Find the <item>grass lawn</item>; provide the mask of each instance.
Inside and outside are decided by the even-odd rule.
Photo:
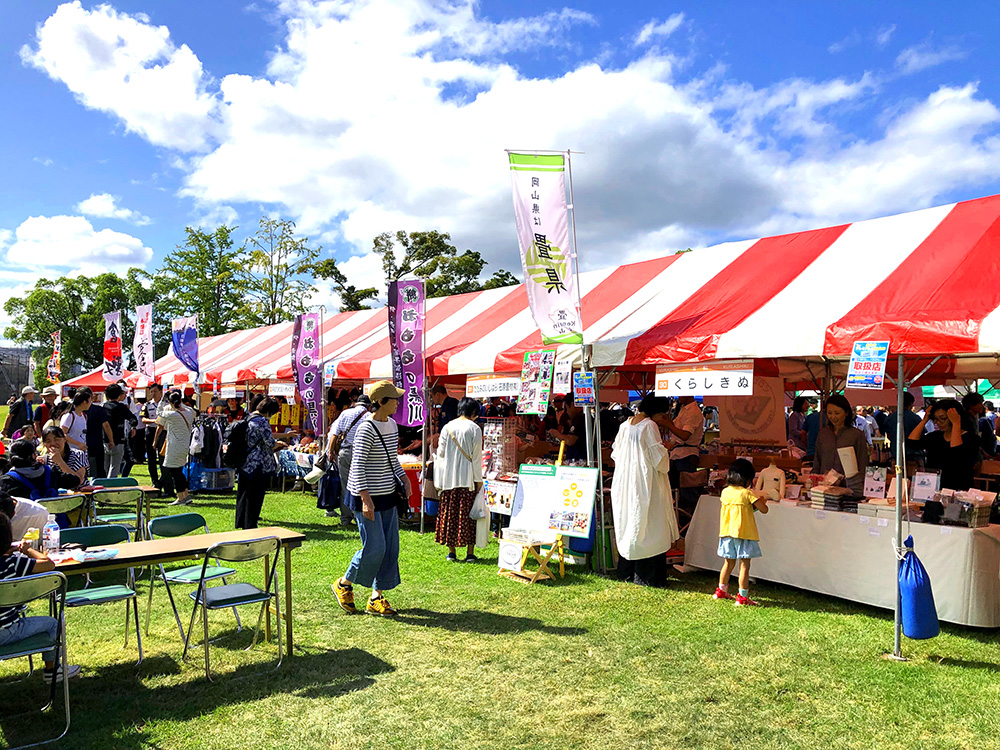
[[[880,657],[892,644],[891,614],[778,586],[759,585],[754,593],[767,607],[744,611],[711,599],[714,574],[695,574],[672,580],[668,590],[650,591],[574,570],[561,583],[524,586],[496,576],[494,544],[479,565],[447,564],[432,535],[402,534],[402,586],[389,596],[402,613],[396,620],[342,614],[329,589],[358,545],[356,532],[342,530],[316,510],[313,495],[269,493],[262,522],[304,531],[309,541],[294,553],[296,653],[276,672],[252,676],[273,654],[271,643],[244,654],[250,636],[230,634],[212,647],[217,683],[206,682],[198,653],[182,664],[180,641],[163,590],[158,586],[144,663],[137,668],[134,638],[122,651],[124,605],[78,609],[68,614],[70,658],[85,670],[71,685],[73,728],[62,746],[74,748],[603,748],[980,748],[1000,746],[1000,653],[996,634],[948,626],[937,640],[905,643],[909,663],[891,663]],[[40,677],[25,686],[13,683],[21,662],[0,663],[0,697],[6,717],[44,696]],[[193,509],[205,514],[213,531],[233,528],[233,495],[197,495]],[[3,720],[7,741],[24,741],[40,727]],[[212,616],[213,634],[234,630],[231,613]],[[182,594],[185,627],[191,610]]]

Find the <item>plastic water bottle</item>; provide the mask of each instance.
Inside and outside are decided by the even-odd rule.
[[[49,514],[48,519],[42,530],[42,538],[43,552],[47,554],[56,551],[60,548],[60,529],[53,514]]]

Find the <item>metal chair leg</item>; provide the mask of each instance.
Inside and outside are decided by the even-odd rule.
[[[199,598],[195,600],[189,625],[184,641],[184,649],[182,655],[182,661],[186,660],[186,655],[188,650],[190,638],[192,631],[199,604],[203,598],[203,587],[199,586],[198,592]]]
[[[145,620],[145,633],[148,638],[149,632],[150,615],[153,597],[153,589],[155,582],[155,576],[153,573],[152,566],[149,566],[149,576],[150,578],[149,593],[147,604],[147,608]]]
[[[238,609],[235,605],[232,609],[238,626],[238,633],[242,633],[242,625],[240,617],[238,613]],[[221,579],[223,585],[228,585],[227,579],[224,575]]]
[[[131,601],[133,609],[136,632],[137,646],[138,648],[139,658],[136,666],[141,665],[144,658],[143,649],[141,639],[141,633],[139,623],[138,600],[137,594]]]
[[[210,649],[209,640],[207,607],[203,604],[202,607],[202,613],[204,636],[204,644],[205,662],[206,676],[209,681],[213,681],[210,670]]]

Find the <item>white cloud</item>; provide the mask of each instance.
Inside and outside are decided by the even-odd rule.
[[[50,166],[54,163],[52,159],[47,157],[39,157],[35,156],[32,160],[46,167]]]
[[[119,198],[108,193],[94,194],[77,204],[76,210],[85,215],[100,218],[113,218],[131,222],[140,226],[150,224],[150,219],[136,211],[125,208],[118,205]]]
[[[219,124],[212,118],[218,101],[205,90],[208,80],[197,57],[186,45],[176,46],[171,42],[166,26],[152,26],[147,15],[118,13],[109,5],[99,5],[93,10],[86,10],[77,0],[60,6],[36,31],[34,45],[25,45],[21,50],[22,60],[65,84],[84,106],[114,114],[124,123],[126,130],[137,134],[154,144],[184,150],[202,150]]]
[[[896,25],[894,24],[880,28],[876,36],[876,41],[879,47],[883,47],[887,45],[891,39],[896,29]]]
[[[37,216],[26,219],[13,233],[13,241],[6,250],[6,259],[11,266],[80,271],[93,274],[111,271],[121,271],[133,266],[144,266],[152,257],[152,251],[137,238],[127,234],[106,229],[96,231],[88,220],[80,216]]]
[[[666,21],[659,22],[654,19],[645,24],[637,35],[634,40],[633,45],[637,47],[646,44],[655,37],[660,37],[664,38],[668,37],[681,26],[685,19],[684,13],[675,13],[669,17]]]
[[[836,54],[841,52],[850,47],[860,44],[862,40],[862,36],[857,30],[853,30],[849,35],[829,45],[827,49],[832,54]]]
[[[753,237],[925,207],[953,189],[968,190],[1000,180],[1000,125],[996,106],[971,86],[945,88],[908,101],[904,108],[879,97],[893,81],[867,72],[859,78],[789,79],[758,88],[717,67],[695,80],[677,80],[677,60],[654,46],[639,58],[616,68],[588,62],[547,78],[525,76],[500,56],[515,43],[511,29],[548,29],[585,21],[568,12],[493,23],[479,15],[472,0],[341,0],[316,4],[289,1],[278,6],[287,34],[262,75],[232,74],[208,85],[200,72],[196,82],[219,107],[198,121],[201,153],[175,137],[175,167],[185,175],[182,191],[202,214],[229,218],[229,211],[279,213],[295,220],[301,233],[338,245],[351,284],[382,287],[381,267],[370,251],[372,238],[382,231],[435,229],[450,232],[456,247],[478,249],[489,262],[487,273],[519,264],[504,148],[571,148],[584,152],[573,163],[582,266],[599,267],[734,236]],[[143,18],[97,9],[88,21],[100,25],[113,15],[129,39],[115,43],[130,49],[132,36],[154,35],[169,45],[169,34]],[[842,131],[843,115],[861,110],[879,128],[863,135]],[[166,98],[155,122],[167,122],[189,99]],[[109,109],[127,122],[134,113],[118,100]],[[531,38],[534,47],[555,42],[540,31]],[[165,139],[152,130],[144,136],[158,145]],[[69,60],[85,53],[68,49]],[[195,57],[189,69],[202,70]],[[225,125],[213,130],[213,117]]]
[[[896,58],[896,67],[902,74],[910,74],[951,61],[964,59],[968,53],[955,47],[944,47],[935,49],[928,42],[918,45],[909,47],[903,50]]]

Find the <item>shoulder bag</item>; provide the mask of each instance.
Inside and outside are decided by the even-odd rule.
[[[394,472],[391,457],[388,451],[387,446],[377,426],[373,424],[372,427],[375,431],[376,435],[381,443],[387,459],[389,469],[393,476],[394,480],[394,490],[392,494],[394,498],[397,511],[400,515],[409,511],[409,498],[405,490],[405,485]]]

